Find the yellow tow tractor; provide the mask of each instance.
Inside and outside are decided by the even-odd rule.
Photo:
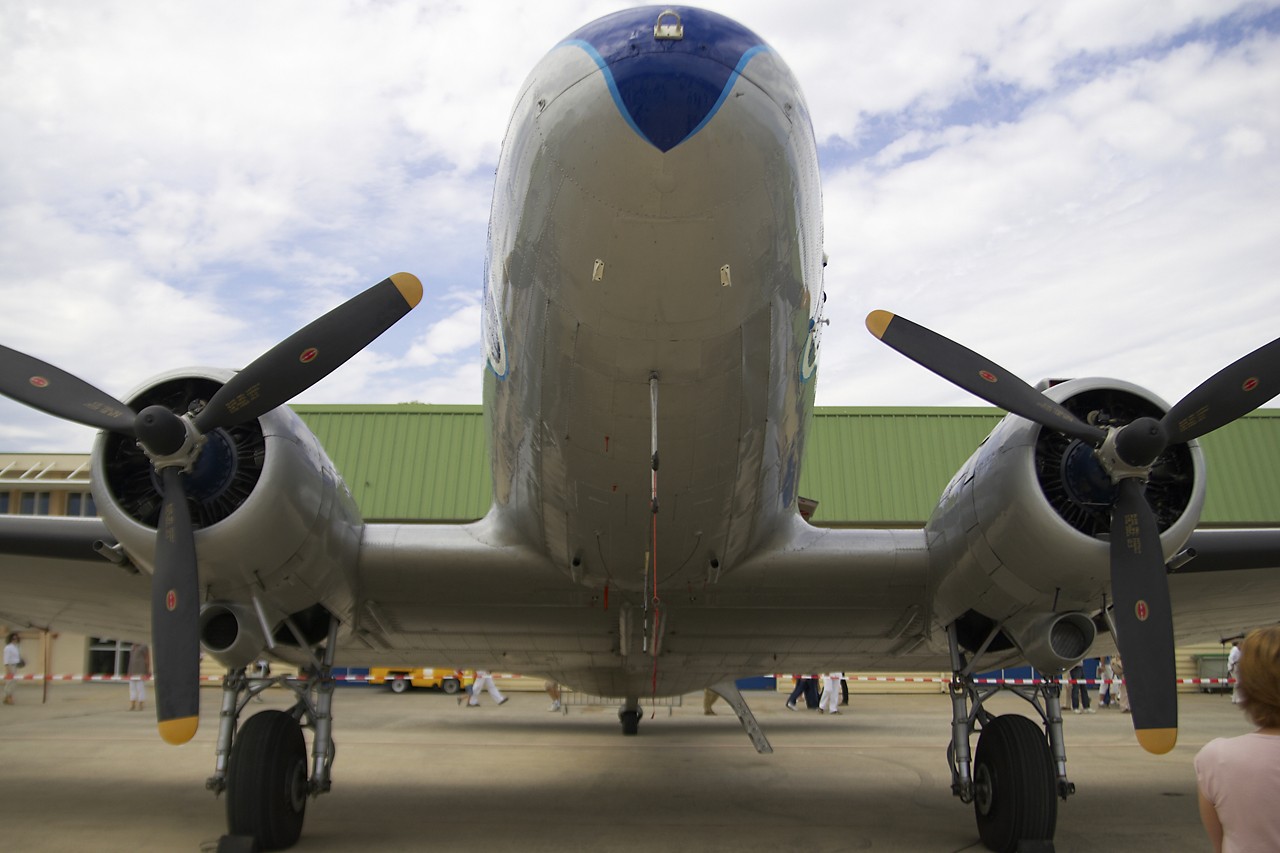
[[[367,678],[368,684],[387,684],[393,693],[400,694],[404,693],[410,688],[436,688],[452,696],[464,687],[468,687],[474,682],[474,675],[458,670],[398,667],[372,667]]]

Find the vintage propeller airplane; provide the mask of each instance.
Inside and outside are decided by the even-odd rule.
[[[1205,491],[1205,462],[1195,439],[1270,400],[1280,388],[1280,340],[1220,371],[1172,408],[1136,384],[1079,378],[1039,392],[988,360],[899,316],[876,310],[866,324],[886,344],[1009,413],[957,474],[923,530],[833,530],[813,528],[797,514],[797,487],[824,323],[823,238],[816,146],[805,102],[787,65],[761,38],[729,19],[700,9],[651,7],[621,11],[580,28],[545,55],[519,92],[496,178],[484,296],[485,384],[494,502],[485,519],[465,526],[365,523],[318,441],[283,403],[340,365],[408,312],[423,296],[418,279],[399,272],[306,327],[238,372],[196,368],[160,374],[119,400],[40,360],[0,348],[0,391],[44,412],[101,429],[92,451],[92,486],[101,519],[0,518],[0,574],[7,618],[101,635],[144,636],[154,641],[159,733],[173,744],[190,740],[198,724],[199,647],[227,665],[211,790],[227,793],[229,834],[254,836],[263,848],[288,848],[300,837],[307,799],[331,787],[334,662],[435,664],[539,673],[580,690],[620,699],[623,733],[637,733],[641,698],[715,687],[734,707],[761,752],[769,749],[732,679],[758,672],[945,668],[953,672],[950,759],[954,794],[973,804],[982,840],[995,851],[1054,836],[1058,799],[1070,795],[1057,677],[1107,632],[1125,656],[1137,738],[1153,753],[1171,750],[1178,730],[1173,665],[1175,630],[1186,639],[1272,620],[1280,586],[1280,565],[1280,530],[1196,531]],[[1040,717],[988,714],[973,674],[1014,661],[1029,662],[1049,678],[1019,691]],[[251,679],[244,667],[266,652],[308,666],[309,679]],[[239,718],[250,698],[273,681],[295,691],[296,708]],[[310,766],[301,728],[313,729]]]

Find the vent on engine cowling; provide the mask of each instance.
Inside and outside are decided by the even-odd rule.
[[[265,441],[257,419],[230,429],[217,429],[207,434],[207,442],[191,472],[184,475],[192,521],[196,528],[208,527],[227,517],[247,499],[261,476],[265,454]],[[107,489],[124,512],[142,524],[156,527],[161,505],[160,480],[146,455],[133,438],[110,432],[105,441],[104,466]],[[129,402],[136,412],[150,405],[162,405],[181,415],[206,402],[221,387],[218,382],[206,378],[190,377],[162,383],[144,392]]]
[[[1074,528],[1090,536],[1109,535],[1111,521],[1111,508],[1116,498],[1116,487],[1098,462],[1092,446],[1047,428],[1041,428],[1035,454],[1036,473],[1045,498],[1058,514]],[[1154,512],[1160,532],[1169,528],[1189,506],[1194,486],[1194,472],[1190,450],[1184,443],[1169,447],[1154,463],[1144,495]],[[1100,427],[1121,426],[1143,416],[1159,419],[1165,413],[1154,404],[1130,392],[1113,389],[1092,389],[1062,401],[1062,405],[1083,420]]]

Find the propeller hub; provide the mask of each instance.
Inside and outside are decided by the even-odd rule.
[[[1131,466],[1143,468],[1150,466],[1165,449],[1167,445],[1167,438],[1160,422],[1150,417],[1141,417],[1119,429],[1115,436],[1115,451],[1121,460]]]
[[[1144,483],[1148,480],[1152,463],[1167,448],[1167,440],[1163,428],[1159,422],[1149,417],[1139,417],[1125,426],[1108,428],[1108,433],[1101,447],[1096,451],[1098,460],[1113,482],[1117,484],[1126,479],[1135,479]]]
[[[152,457],[167,457],[179,452],[187,440],[188,432],[182,418],[164,406],[151,404],[140,412],[134,423],[134,430],[138,439]]]

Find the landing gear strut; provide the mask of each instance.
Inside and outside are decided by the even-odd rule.
[[[1057,815],[1057,797],[1065,800],[1075,792],[1075,785],[1067,779],[1061,708],[1061,686],[1057,678],[1048,678],[1036,685],[976,685],[973,662],[966,664],[952,624],[948,629],[953,675],[949,690],[952,702],[952,738],[946,750],[952,778],[952,793],[966,803],[973,803],[980,837],[989,850],[1011,853],[1019,848],[1021,842],[1042,842],[1043,849],[1051,850]],[[1043,730],[1033,719],[1017,714],[993,716],[984,709],[984,702],[1004,690],[1027,700],[1043,721]],[[970,749],[970,735],[980,730],[976,759]],[[994,636],[994,631],[974,657],[975,663]]]
[[[337,751],[332,739],[332,705],[335,683],[331,673],[339,623],[333,620],[322,659],[315,659],[304,678],[285,676],[250,678],[242,667],[224,676],[214,775],[206,780],[206,788],[217,794],[227,793],[227,820],[229,837],[254,838],[259,849],[278,850],[294,846],[301,834],[307,799],[331,790],[331,767]],[[250,717],[237,729],[240,715],[251,700],[273,685],[288,688],[297,698],[290,711],[266,710]],[[312,765],[309,779],[303,727],[313,731]]]

